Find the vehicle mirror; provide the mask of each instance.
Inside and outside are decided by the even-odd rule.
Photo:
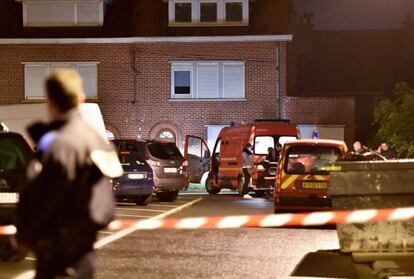
[[[204,158],[210,158],[210,154],[211,155],[209,150],[205,150],[204,154]]]

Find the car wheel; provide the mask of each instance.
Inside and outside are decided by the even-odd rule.
[[[168,191],[156,193],[158,199],[163,202],[171,202],[175,200],[177,198],[178,194],[178,190],[173,190],[175,191]]]
[[[245,180],[244,176],[240,176],[238,180],[238,186],[239,186],[238,188],[239,196],[242,197],[246,194],[248,193],[248,187],[245,187]]]
[[[140,206],[144,206],[149,204],[151,202],[152,198],[152,194],[148,195],[144,195],[138,196],[136,200],[135,199],[136,205]]]
[[[222,189],[214,187],[214,177],[211,175],[209,175],[205,183],[205,187],[207,192],[212,195],[214,195],[218,194],[221,190]]]

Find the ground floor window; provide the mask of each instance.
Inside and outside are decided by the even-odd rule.
[[[245,63],[241,61],[201,61],[197,62],[171,62],[171,98],[176,99],[241,99],[245,98]]]
[[[98,62],[23,62],[24,68],[25,94],[25,100],[41,100],[45,99],[45,79],[53,70],[60,69],[73,69],[77,71],[82,78],[86,97],[89,99],[97,99],[98,79]]]
[[[175,132],[169,129],[164,129],[159,132],[156,139],[161,141],[176,142],[176,137]]]

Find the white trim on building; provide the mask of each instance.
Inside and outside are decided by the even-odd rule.
[[[5,39],[0,39],[0,45],[3,44],[120,44],[143,43],[197,43],[230,42],[276,42],[283,41],[288,42],[292,40],[292,34],[288,34],[286,35],[256,35],[234,36],[196,36],[174,37],[136,37],[114,38],[47,38],[43,39],[33,38]]]

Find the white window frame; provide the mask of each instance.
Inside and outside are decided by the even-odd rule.
[[[195,71],[193,63],[173,63],[171,67],[171,98],[177,99],[184,98],[193,98],[194,86],[194,79]],[[175,94],[175,72],[178,71],[190,71],[190,94]]]
[[[75,26],[103,26],[104,18],[104,0],[16,0],[18,2],[22,2],[23,26],[26,27],[54,27]],[[69,22],[58,22],[60,23],[52,22],[40,22],[28,23],[28,10],[27,3],[32,4],[36,3],[43,4],[49,3],[52,1],[55,3],[61,2],[66,4],[73,3],[74,15],[73,21]],[[95,3],[99,4],[98,18],[98,22],[78,22],[78,4],[83,4],[85,3]]]
[[[186,101],[245,101],[245,90],[246,86],[245,81],[246,81],[245,72],[245,61],[177,61],[170,61],[171,67],[171,101],[177,101],[175,100]],[[198,93],[198,65],[217,65],[218,70],[217,73],[217,90],[218,90],[216,98],[199,98]],[[225,98],[224,85],[224,65],[242,66],[242,79],[243,85],[242,92],[241,96],[229,98]],[[176,71],[190,71],[191,83],[190,90],[191,94],[175,94],[174,73]]]
[[[177,27],[184,26],[243,26],[249,26],[249,0],[169,0],[169,26]],[[175,3],[192,3],[192,22],[175,22]],[[243,10],[242,21],[238,22],[226,22],[226,3],[242,3]],[[217,3],[217,22],[200,22],[201,14],[201,3]]]
[[[20,64],[24,65],[24,88],[25,100],[29,101],[44,100],[46,99],[46,92],[42,92],[45,94],[40,97],[31,96],[28,94],[30,91],[28,81],[27,83],[28,78],[26,68],[27,66],[32,67],[43,67],[45,70],[45,79],[51,72],[53,67],[60,68],[58,67],[66,68],[70,68],[76,70],[78,66],[96,66],[96,92],[95,96],[85,96],[90,100],[94,100],[98,99],[98,66],[101,62],[91,62],[86,62],[23,62]]]

